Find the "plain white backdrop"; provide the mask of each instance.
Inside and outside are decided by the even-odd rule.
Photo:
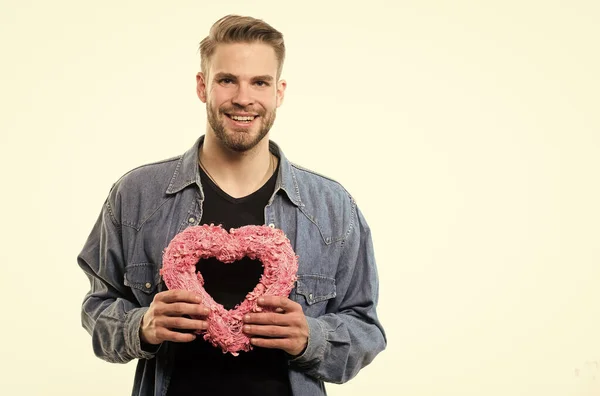
[[[130,395],[135,363],[120,365],[106,363],[93,356],[90,336],[81,328],[79,308],[88,285],[75,260],[113,182],[134,166],[183,153],[205,129],[205,109],[195,95],[195,74],[199,68],[198,44],[215,20],[230,12],[262,18],[284,33],[288,52],[283,74],[289,86],[271,136],[291,160],[338,180],[354,195],[372,228],[381,282],[379,313],[388,335],[388,348],[348,384],[327,386],[331,395],[395,395],[580,396],[600,393],[600,265],[600,203],[599,28],[600,8],[597,1],[454,1],[283,2],[119,1],[90,2],[60,0],[51,2],[4,0],[0,5],[0,119],[2,210],[2,371],[0,387],[5,395]]]

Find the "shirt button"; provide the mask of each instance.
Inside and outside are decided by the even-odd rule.
[[[152,285],[150,284],[152,283],[147,282],[145,285],[146,288],[149,289],[150,289]]]
[[[196,219],[194,217],[190,217],[188,220],[189,223],[195,223]]]
[[[271,228],[275,228],[275,225],[272,223],[270,223],[269,226]]]
[[[313,300],[313,295],[311,292],[309,295],[309,300]]]

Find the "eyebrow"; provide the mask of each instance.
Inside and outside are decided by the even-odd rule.
[[[219,72],[214,75],[214,79],[217,80],[223,79],[226,78],[234,80],[238,79],[232,74],[230,73]]]
[[[260,80],[268,82],[271,82],[275,79],[272,76],[268,75],[264,75],[260,76],[257,76],[252,79],[252,80],[257,81],[255,80]]]
[[[214,78],[215,80],[226,79],[237,80],[238,78],[234,75],[230,73],[221,72],[214,74]],[[261,76],[256,76],[252,78],[252,81],[257,81],[259,80],[267,82],[271,82],[275,79],[270,75],[259,75]]]

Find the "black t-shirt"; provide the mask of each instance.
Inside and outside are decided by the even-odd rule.
[[[240,351],[237,357],[228,353],[224,355],[220,348],[214,347],[200,336],[190,343],[172,343],[176,349],[174,367],[168,391],[168,396],[194,395],[241,395],[282,396],[291,395],[285,351],[255,347],[249,352]],[[220,189],[201,169],[200,173],[204,192],[202,223],[221,225],[227,230],[247,225],[264,225],[264,209],[274,190],[277,170],[263,187],[251,195],[237,199],[230,196]],[[246,294],[254,288],[263,272],[261,262],[245,258],[238,262],[223,264],[214,259],[201,260],[196,267],[203,275],[207,292],[227,309],[231,309],[244,300]]]

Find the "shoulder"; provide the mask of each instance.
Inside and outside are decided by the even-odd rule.
[[[166,159],[144,164],[131,169],[118,178],[113,184],[110,189],[108,198],[106,202],[114,216],[121,222],[128,224],[137,224],[139,215],[143,217],[148,213],[152,212],[169,198],[166,192],[170,182],[178,167],[182,156],[177,156]]]
[[[357,205],[353,196],[339,181],[334,178],[304,167],[294,163],[291,163],[297,182],[302,204],[301,210],[305,215],[325,233],[329,233],[333,236],[334,240],[344,240],[348,235],[356,222],[357,210]]]
[[[338,203],[346,202],[349,204],[354,204],[354,200],[350,192],[337,180],[332,177],[323,174],[295,163],[290,163],[296,176],[301,193],[301,197],[303,202],[313,197],[319,197],[319,199],[326,197],[334,198],[341,201]],[[317,193],[316,196],[311,193]]]
[[[182,156],[176,156],[170,158],[144,164],[131,169],[118,178],[111,188],[111,194],[124,193],[154,187],[159,189],[161,188],[165,191],[179,164]]]

